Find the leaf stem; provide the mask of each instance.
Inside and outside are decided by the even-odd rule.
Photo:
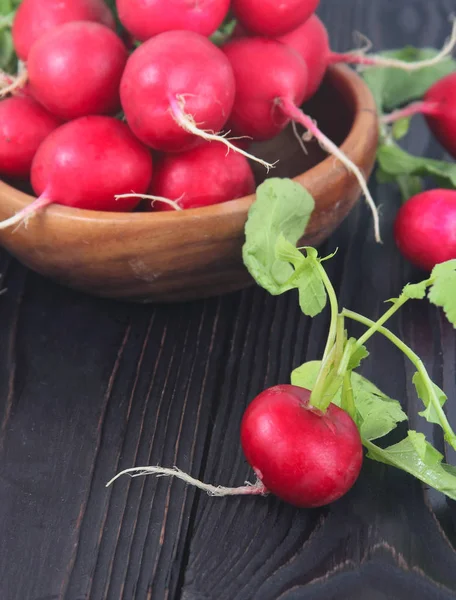
[[[397,299],[387,312],[376,322],[369,320],[370,328],[359,338],[354,347],[354,348],[358,348],[366,343],[375,333],[379,331],[384,323],[390,318],[409,300],[404,296]],[[353,314],[358,314],[352,312],[345,309],[341,313],[348,317],[348,313]]]
[[[342,391],[341,404],[341,408],[347,412],[355,421],[356,418],[356,407],[354,399],[353,390],[351,379],[351,371],[347,371],[344,376]]]
[[[322,360],[324,362],[329,354],[330,351],[336,340],[339,311],[339,309],[337,297],[333,286],[324,268],[318,260],[317,267],[321,276],[322,280],[328,294],[331,311],[331,319],[329,332]]]
[[[381,325],[379,321],[375,322],[355,312],[343,308],[342,314],[346,317],[363,324],[370,328],[366,333],[370,332],[374,333],[378,331],[393,343],[399,349],[405,354],[414,365],[421,376],[427,388],[431,402],[440,420],[441,426],[445,434],[445,438],[452,447],[456,450],[456,436],[439,401],[435,391],[434,385],[422,361],[418,355],[398,337],[389,330]],[[364,338],[359,338],[358,343]]]

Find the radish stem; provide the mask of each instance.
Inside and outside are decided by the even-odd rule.
[[[122,476],[126,474],[135,477],[150,475],[174,477],[180,479],[188,484],[198,488],[206,492],[211,496],[221,497],[225,496],[246,495],[266,495],[267,491],[264,485],[258,480],[255,484],[247,483],[243,486],[232,488],[207,484],[185,473],[176,467],[172,468],[167,468],[149,466],[145,467],[139,467],[127,469],[119,473],[106,484],[107,488],[115,481]]]
[[[169,99],[172,115],[175,120],[184,130],[205,140],[211,142],[219,142],[223,144],[229,149],[241,154],[247,158],[256,162],[265,167],[267,171],[274,167],[276,163],[271,164],[250,154],[235,146],[224,136],[203,130],[198,128],[192,116],[185,113],[185,103],[184,98],[180,95],[174,97],[169,95]]]
[[[433,103],[427,102],[416,102],[411,104],[405,108],[394,111],[389,114],[385,115],[381,118],[381,123],[386,124],[393,123],[401,119],[411,117],[418,114],[431,115],[439,113],[441,109],[440,109],[439,105]]]
[[[370,193],[364,176],[359,168],[328,138],[320,131],[311,118],[303,113],[294,103],[290,98],[281,98],[280,103],[282,110],[288,117],[304,126],[317,140],[325,150],[336,158],[351,172],[355,175],[371,210],[374,222],[375,240],[381,244],[381,239],[378,210]]]
[[[377,331],[383,335],[405,354],[414,365],[421,376],[424,382],[434,409],[439,417],[440,423],[445,433],[445,438],[455,450],[456,448],[456,436],[449,422],[437,396],[434,385],[422,361],[416,353],[399,338],[388,329],[369,319],[350,310],[345,309],[341,312],[345,317],[349,318],[365,325],[369,328],[368,332],[373,332]],[[359,343],[362,338],[357,342]]]

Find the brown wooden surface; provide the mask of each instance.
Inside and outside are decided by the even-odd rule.
[[[327,313],[312,321],[301,316],[294,294],[275,299],[255,288],[221,298],[179,305],[140,306],[96,299],[65,289],[30,272],[1,251],[0,262],[1,283],[9,289],[0,299],[0,596],[1,600],[448,600],[456,597],[455,505],[397,470],[366,461],[360,480],[348,496],[326,510],[295,510],[274,499],[215,499],[164,479],[121,480],[109,490],[104,483],[120,469],[143,464],[176,465],[209,482],[240,485],[250,474],[239,447],[238,432],[243,408],[263,387],[287,381],[292,367],[322,354],[328,321]],[[391,224],[400,199],[395,188],[377,188],[373,180],[372,188],[382,209],[385,245],[374,245],[369,214],[362,202],[325,246],[323,252],[340,251],[327,265],[343,305],[375,318],[384,308],[383,299],[394,296],[405,282],[417,275],[401,260],[391,240]],[[320,13],[328,25],[335,50],[351,48],[353,29],[371,37],[375,48],[389,48],[404,44],[441,45],[448,33],[447,15],[454,7],[454,0],[322,0]],[[456,424],[455,332],[427,302],[411,303],[391,325],[421,356],[438,384],[447,391],[449,419]],[[412,368],[383,338],[374,338],[362,372],[392,396],[401,400],[415,425],[418,406],[411,385]],[[441,156],[441,150],[432,143],[423,122],[418,118],[406,145],[415,152]],[[427,424],[425,430],[444,451],[442,438]],[[456,456],[448,452],[447,459],[456,465]]]
[[[176,301],[213,296],[244,288],[250,281],[242,263],[241,252],[248,209],[255,197],[249,197],[202,209],[174,212],[127,214],[75,210],[64,207],[48,207],[23,227],[0,230],[0,243],[27,266],[66,285],[99,296],[130,299],[141,302],[162,301]],[[253,152],[273,163],[280,157],[280,164],[272,174],[277,177],[296,177],[313,194],[316,206],[304,240],[306,244],[316,244],[327,238],[349,212],[359,196],[359,187],[355,177],[340,164],[325,155],[316,141],[308,144],[309,154],[305,155],[290,130],[264,147],[254,145]],[[341,144],[347,156],[368,175],[374,163],[377,132],[375,105],[371,94],[360,78],[345,66],[333,67],[322,90],[308,107],[322,128],[336,143]],[[0,182],[0,221],[19,211],[31,198]],[[257,172],[257,180],[263,180],[266,172],[263,166]],[[333,102],[338,104],[338,120],[334,119]]]

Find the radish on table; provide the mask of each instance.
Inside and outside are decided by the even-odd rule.
[[[250,32],[259,35],[271,37],[284,34],[297,27],[311,16],[319,5],[319,0],[232,0],[232,7],[234,15],[244,28]]]
[[[240,425],[240,441],[244,454],[257,477],[257,482],[237,487],[225,487],[204,483],[179,469],[156,466],[130,468],[116,475],[107,486],[124,474],[134,477],[152,474],[176,477],[214,496],[261,495],[272,493],[287,502],[299,507],[317,507],[337,500],[355,484],[362,464],[362,444],[367,449],[369,458],[401,469],[456,500],[456,472],[442,462],[443,456],[417,431],[409,430],[403,440],[390,446],[376,443],[408,418],[399,403],[385,395],[372,383],[355,371],[369,354],[365,344],[376,334],[383,335],[409,359],[416,369],[413,382],[425,408],[419,415],[443,429],[446,442],[456,449],[456,437],[443,408],[446,396],[431,379],[422,361],[409,347],[384,325],[406,302],[427,296],[432,303],[443,308],[450,322],[456,327],[456,259],[436,266],[428,279],[417,284],[408,284],[376,322],[348,309],[340,310],[335,292],[323,265],[324,261],[313,248],[296,248],[314,208],[314,201],[302,186],[290,180],[270,179],[258,188],[256,200],[250,208],[243,251],[244,263],[257,283],[275,296],[297,289],[302,312],[311,317],[320,313],[329,301],[331,317],[328,335],[322,359],[305,363],[291,373],[291,384],[278,385],[261,392],[247,407]],[[357,321],[367,328],[358,339],[348,336],[346,325],[348,319]]]
[[[175,30],[187,30],[196,32],[204,36],[208,36],[215,32],[224,20],[229,10],[230,0],[179,0],[117,0],[116,5],[120,21],[133,37],[141,41],[145,41],[160,33]]]
[[[83,21],[67,23],[56,27],[41,37],[31,48],[27,64],[31,94],[53,114],[64,120],[69,120],[92,114],[115,114],[120,108],[119,88],[121,77],[127,61],[127,50],[118,36],[106,26],[96,23]]]
[[[61,121],[47,111],[32,98],[24,96],[15,96],[0,101],[0,174],[9,177],[25,178],[29,176],[33,159],[40,145],[49,134],[61,125]]]
[[[206,38],[196,33],[188,31],[173,31],[160,34],[138,47],[129,58],[120,85],[121,100],[126,119],[134,134],[142,141],[153,149],[166,152],[179,152],[191,149],[204,141],[221,143],[249,158],[256,160],[267,167],[271,166],[236,147],[225,137],[215,134],[224,127],[232,110],[235,94],[235,81],[232,68],[224,53]]]
[[[115,195],[133,191],[141,194],[147,192],[152,176],[152,160],[150,152],[132,134],[127,125],[114,118],[103,116],[87,116],[67,123],[52,132],[41,144],[33,160],[31,174],[32,186],[38,198],[15,215],[0,223],[0,230],[19,224],[29,219],[45,206],[55,203],[75,208],[104,211],[120,212],[133,210],[139,202],[139,198],[131,197],[116,199]]]
[[[23,61],[27,61],[30,48],[40,37],[58,25],[73,21],[91,21],[100,23],[115,31],[115,21],[112,13],[103,0],[22,0],[15,15],[12,30],[13,43],[18,57]]]

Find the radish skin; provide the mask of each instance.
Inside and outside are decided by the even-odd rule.
[[[25,178],[29,176],[33,159],[40,145],[49,134],[61,125],[61,121],[49,113],[32,98],[23,96],[16,96],[3,100],[0,104],[0,174],[4,176]]]
[[[204,36],[209,36],[217,30],[227,15],[230,4],[230,0],[187,0],[117,0],[116,5],[120,21],[129,32],[137,39],[141,41],[146,41],[154,36],[167,31],[178,30],[187,30],[196,32]]]
[[[210,143],[180,154],[166,155],[156,163],[150,191],[153,195],[171,199],[182,209],[195,208],[217,204],[250,195],[255,191],[255,182],[252,170],[244,157],[232,151],[227,152],[223,146]],[[169,210],[173,208],[167,203],[158,201],[154,203],[151,209],[157,211]]]
[[[121,80],[120,91],[122,105],[127,122],[136,136],[153,149],[164,152],[181,152],[196,147],[204,141],[218,142],[266,166],[271,166],[237,148],[224,136],[217,133],[223,128],[232,110],[235,94],[235,82],[232,68],[224,53],[206,38],[196,33],[187,31],[173,31],[160,34],[138,47],[129,58]]]
[[[307,20],[315,11],[319,4],[319,0],[232,0],[232,8],[235,15],[240,24],[248,31],[254,34],[272,37],[284,34],[294,29]]]
[[[114,114],[120,109],[119,86],[127,58],[127,50],[118,36],[105,26],[91,22],[70,22],[55,28],[40,38],[33,46],[29,55],[28,66],[31,94],[52,113],[65,121],[88,115],[103,114]]]
[[[149,187],[153,172],[151,153],[133,135],[125,124],[114,118],[102,116],[87,116],[63,125],[51,133],[38,148],[32,163],[31,182],[38,199],[9,219],[0,223],[1,230],[24,222],[48,204],[55,203],[75,208],[103,211],[122,212],[133,210],[139,202],[139,198],[131,197],[116,200],[115,195],[131,192],[145,193]]]
[[[112,13],[103,0],[22,0],[16,12],[12,29],[12,35],[14,47],[19,58],[23,61],[27,61],[30,49],[35,42],[43,35],[57,26],[74,21],[89,21],[98,22],[115,31],[115,20]]]

